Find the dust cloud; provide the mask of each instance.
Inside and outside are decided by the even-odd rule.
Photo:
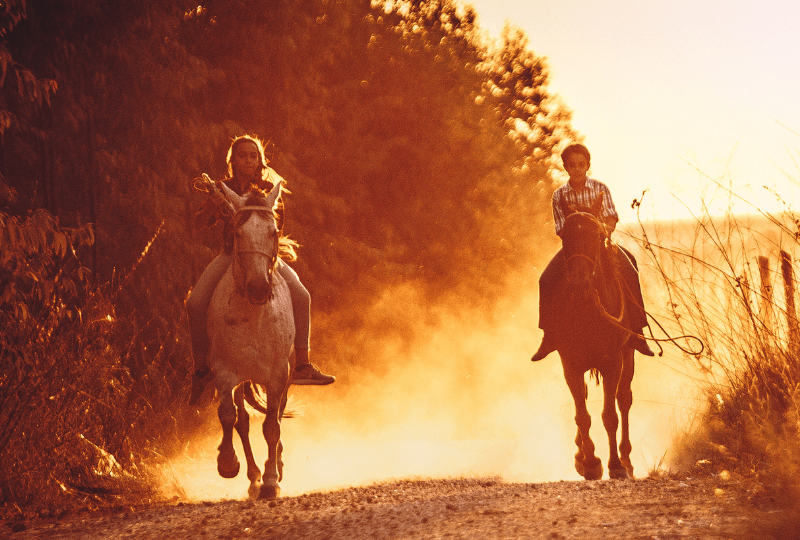
[[[349,369],[333,370],[338,381],[329,387],[291,387],[289,406],[301,414],[282,422],[284,470],[283,495],[296,495],[404,478],[479,477],[491,476],[517,482],[539,482],[580,479],[573,467],[575,426],[573,402],[565,383],[557,353],[536,364],[529,362],[542,337],[538,327],[538,268],[519,275],[510,292],[486,299],[482,307],[467,310],[458,302],[430,307],[412,285],[396,287],[364,311],[364,320],[369,322],[364,339],[340,350],[359,356]],[[668,468],[668,448],[674,436],[683,429],[696,410],[698,386],[674,347],[666,346],[663,358],[637,357],[631,425],[632,459],[637,478],[658,467]],[[245,499],[248,485],[238,436],[234,438],[243,469],[235,480],[220,479],[216,471],[216,449],[221,437],[214,404],[203,412],[209,416],[207,436],[191,442],[182,456],[171,461],[171,487],[190,500]],[[592,383],[589,387],[589,404],[593,422],[591,433],[605,468],[609,450],[600,417],[602,389]],[[267,457],[260,427],[261,417],[251,418],[251,439],[260,468]],[[393,321],[413,330],[412,338],[393,327]],[[317,350],[315,359],[325,371],[330,366]]]

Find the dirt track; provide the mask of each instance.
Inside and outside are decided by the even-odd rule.
[[[2,525],[0,537],[18,539],[166,539],[211,538],[308,539],[491,538],[502,539],[545,538],[625,538],[648,539],[685,538],[795,538],[800,530],[791,531],[781,524],[791,522],[786,511],[762,506],[758,510],[749,499],[754,495],[739,482],[707,477],[702,478],[624,481],[576,481],[533,484],[504,483],[493,479],[468,479],[404,481],[285,498],[274,501],[228,501],[216,503],[185,503],[142,509],[123,509],[100,515],[73,515],[60,519]]]

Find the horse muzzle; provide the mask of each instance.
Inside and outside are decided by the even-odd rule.
[[[270,299],[270,289],[268,281],[265,277],[260,275],[247,281],[245,287],[245,295],[250,303],[261,305],[267,303]]]

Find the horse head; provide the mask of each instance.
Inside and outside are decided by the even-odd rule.
[[[562,198],[559,203],[565,216],[565,222],[561,232],[562,245],[567,267],[567,278],[569,283],[583,290],[592,285],[595,280],[596,272],[606,249],[608,236],[606,228],[600,217],[603,200],[602,192],[590,207],[575,207],[571,205]]]
[[[274,210],[281,191],[281,185],[278,181],[269,193],[253,192],[240,196],[223,184],[223,188],[227,197],[233,204],[235,212],[232,218],[232,225],[234,232],[232,271],[237,292],[254,304],[264,304],[272,298],[272,276],[277,263],[279,240],[279,234],[274,215]]]

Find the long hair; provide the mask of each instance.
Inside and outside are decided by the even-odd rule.
[[[236,148],[241,144],[247,142],[251,142],[257,147],[259,154],[259,170],[262,180],[266,179],[268,160],[265,158],[264,145],[258,137],[251,135],[242,135],[234,138],[227,153],[226,162],[228,166],[228,175],[231,179],[233,176],[233,170],[232,161]]]

